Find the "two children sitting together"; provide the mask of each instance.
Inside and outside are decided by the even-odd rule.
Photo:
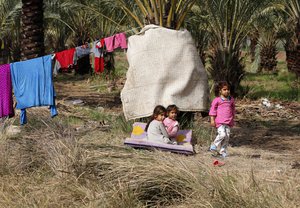
[[[147,125],[145,130],[147,131],[148,139],[154,141],[161,142],[169,144],[173,144],[176,145],[177,143],[175,137],[179,129],[179,124],[176,120],[178,112],[178,109],[176,105],[168,105],[167,109],[163,106],[159,105],[154,108],[154,109],[153,113]],[[166,114],[168,116],[165,118]]]

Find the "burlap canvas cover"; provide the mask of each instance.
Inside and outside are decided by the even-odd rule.
[[[129,68],[127,72],[125,85],[121,93],[121,98],[125,117],[127,120],[150,116],[155,106],[159,104],[166,107],[171,104],[176,104],[181,111],[206,111],[208,107],[208,83],[207,74],[201,61],[191,35],[187,30],[182,30],[178,31],[153,25],[148,25],[143,28],[139,34],[129,37],[128,42],[127,58],[129,64]]]

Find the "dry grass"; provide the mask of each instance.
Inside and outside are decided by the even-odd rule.
[[[29,123],[21,129],[21,134],[11,137],[3,133],[0,142],[0,185],[1,189],[0,200],[0,207],[103,207],[107,208],[150,207],[257,207],[299,207],[300,179],[299,170],[290,168],[286,161],[285,155],[247,148],[229,148],[230,156],[225,160],[226,164],[222,167],[213,167],[211,157],[200,144],[202,139],[211,135],[208,129],[198,133],[197,155],[190,157],[166,152],[134,150],[123,145],[123,139],[128,135],[126,126],[119,115],[108,114],[104,123],[97,120],[88,119],[84,110],[77,112],[76,117],[82,122],[69,122],[61,108],[60,117],[50,119],[48,109],[33,109],[28,111]],[[4,131],[11,123],[5,123]]]

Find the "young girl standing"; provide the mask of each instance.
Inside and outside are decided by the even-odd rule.
[[[147,135],[149,140],[170,144],[176,144],[170,140],[167,132],[164,125],[163,124],[163,120],[165,119],[166,111],[167,113],[166,108],[160,105],[157,105],[154,110],[150,120],[147,125],[145,131],[146,129]]]
[[[169,105],[166,110],[167,110],[167,119],[166,117],[163,121],[163,125],[164,124],[168,134],[170,138],[175,138],[176,135],[179,129],[179,124],[177,120],[176,119],[179,111],[177,106],[175,105]]]
[[[210,147],[210,151],[217,151],[220,145],[220,149],[219,153],[225,158],[227,154],[227,148],[229,140],[230,134],[230,128],[234,126],[235,106],[234,99],[230,95],[230,89],[228,83],[224,81],[222,81],[217,84],[215,91],[216,97],[212,102],[211,107],[209,113],[211,120],[211,126],[216,127],[218,134],[213,142]]]

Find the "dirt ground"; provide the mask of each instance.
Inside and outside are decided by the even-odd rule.
[[[232,131],[233,133],[230,143],[231,147],[248,148],[255,150],[269,151],[275,154],[284,155],[287,162],[290,163],[296,164],[295,168],[299,168],[296,163],[300,163],[300,103],[298,102],[270,101],[272,107],[267,107],[262,104],[262,100],[250,101],[252,100],[236,100],[236,109],[237,113],[236,118],[236,124]],[[122,112],[122,106],[119,93],[111,93],[105,92],[100,93],[91,88],[88,79],[84,79],[74,78],[72,74],[65,74],[66,78],[62,79],[59,81],[55,81],[55,88],[58,96],[57,102],[59,107],[61,103],[71,102],[79,99],[83,101],[85,106],[96,107],[103,107],[106,111],[120,113]],[[119,89],[123,87],[124,82],[122,79],[115,87]],[[208,117],[201,119],[207,126],[209,126]],[[259,158],[261,155],[254,155],[253,157]]]
[[[247,101],[241,100],[237,102],[237,111],[236,126],[234,129],[234,137],[231,141],[231,146],[248,146],[252,148],[257,148],[274,151],[275,152],[288,152],[298,154],[300,153],[300,104],[296,102],[271,102],[272,105],[278,105],[281,109],[274,107],[266,107],[262,105],[260,100],[256,101]]]

